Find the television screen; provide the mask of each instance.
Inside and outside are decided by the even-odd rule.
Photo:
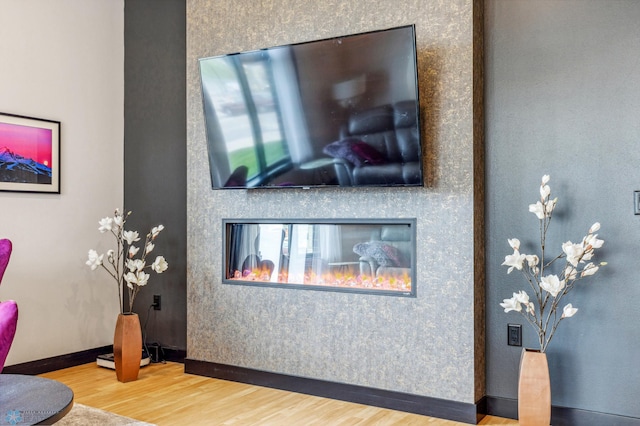
[[[415,27],[410,25],[401,27],[207,58],[199,60],[212,188],[244,188],[408,186],[423,186],[415,38]]]

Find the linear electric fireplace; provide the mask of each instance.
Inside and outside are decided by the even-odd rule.
[[[223,219],[224,232],[223,283],[246,285],[349,292],[360,292],[387,295],[415,297],[415,233],[416,219],[363,219],[321,220]]]

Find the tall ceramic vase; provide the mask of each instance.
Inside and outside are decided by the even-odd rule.
[[[548,365],[546,354],[537,350],[523,349],[520,364],[520,370],[518,392],[518,415],[519,425],[524,426],[549,426],[551,417],[551,398],[550,381]]]
[[[129,314],[119,314],[117,319],[114,336],[114,360],[117,379],[121,382],[128,382],[137,380],[142,354],[142,342],[141,329],[138,314],[131,313]]]

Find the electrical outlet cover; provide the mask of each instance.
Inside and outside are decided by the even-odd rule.
[[[153,302],[154,310],[161,310],[161,296],[159,295],[154,295],[153,298]]]
[[[513,346],[522,346],[522,326],[519,324],[508,324],[508,345]]]

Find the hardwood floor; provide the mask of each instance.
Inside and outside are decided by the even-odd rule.
[[[133,382],[121,383],[116,380],[115,372],[91,363],[40,375],[67,384],[75,393],[75,402],[162,426],[167,425],[220,425],[301,426],[320,425],[324,426],[379,425],[417,425],[444,426],[465,425],[460,423],[374,407],[209,378],[184,373],[184,366],[178,363],[152,364],[141,369],[138,380]],[[479,425],[517,425],[518,421],[487,416]]]

